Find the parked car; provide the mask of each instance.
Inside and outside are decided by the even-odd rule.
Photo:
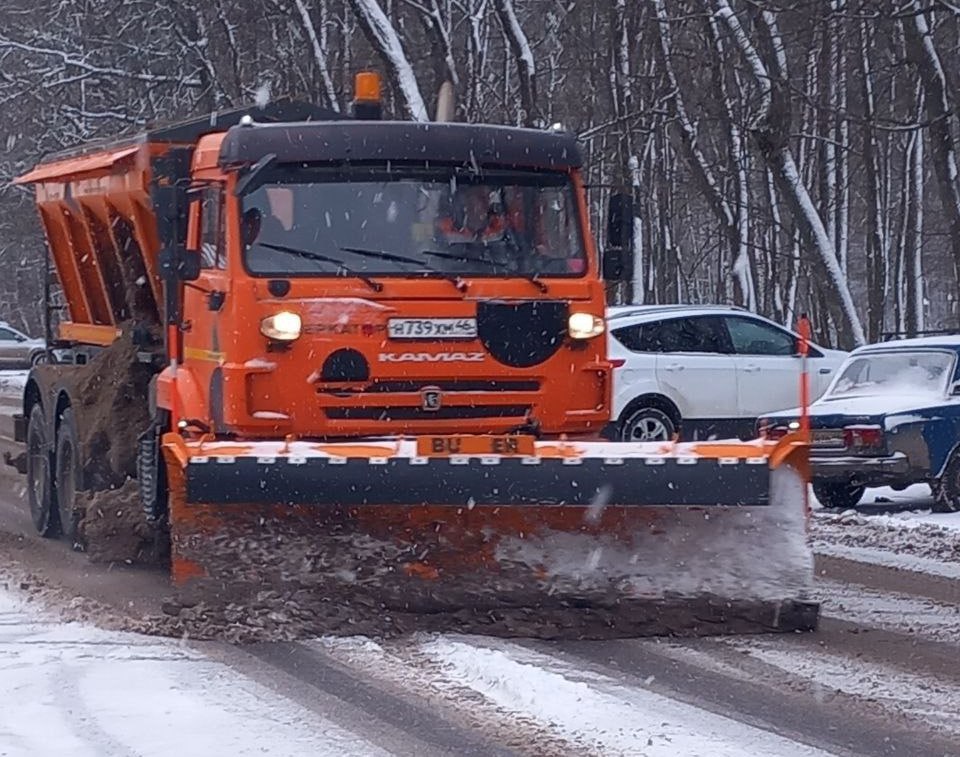
[[[852,352],[823,397],[810,406],[812,479],[815,496],[826,507],[849,508],[858,504],[866,487],[889,486],[900,491],[913,483],[929,483],[934,493],[935,509],[948,513],[960,509],[960,335],[891,341],[860,348]],[[769,436],[780,436],[798,424],[798,408],[765,416],[759,422]]]
[[[798,404],[801,361],[797,353],[797,334],[757,314],[731,306],[674,306],[620,306],[607,309],[609,355],[615,366],[613,382],[613,426],[608,435],[624,440],[667,440],[679,432],[683,439],[753,437],[759,415]],[[811,395],[819,397],[848,353],[810,346]]]
[[[46,345],[44,339],[33,339],[5,322],[0,321],[0,369],[24,369],[45,362],[47,358]]]

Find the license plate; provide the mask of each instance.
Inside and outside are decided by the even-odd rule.
[[[504,456],[533,456],[535,451],[534,438],[530,436],[514,435],[446,435],[442,436],[422,436],[417,439],[417,447],[418,457],[441,457],[458,455],[479,456],[497,455]]]
[[[837,429],[814,429],[812,433],[811,443],[813,448],[843,448],[845,445],[843,430]]]
[[[388,335],[390,339],[472,339],[477,337],[476,318],[393,318],[388,320]]]

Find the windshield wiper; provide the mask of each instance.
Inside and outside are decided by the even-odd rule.
[[[449,259],[466,262],[476,262],[484,264],[491,267],[505,267],[488,257],[474,257],[432,250],[424,250],[421,254],[439,257],[445,259]],[[549,290],[548,286],[540,280],[539,274],[535,273],[512,272],[511,275],[525,279],[535,286],[542,293],[547,293]]]
[[[277,244],[262,242],[256,242],[260,245],[269,249],[296,255],[305,258],[329,263],[337,266],[338,270],[343,271],[349,275],[357,278],[362,281],[374,291],[379,293],[384,289],[382,284],[357,271],[345,265],[342,261],[318,252]]]
[[[425,261],[418,260],[415,258],[380,250],[376,250],[353,247],[340,247],[339,250],[363,256],[367,256],[389,261],[414,265],[431,273],[439,276],[450,282],[460,291],[464,291],[467,285],[465,281],[455,274],[444,272],[427,265]]]

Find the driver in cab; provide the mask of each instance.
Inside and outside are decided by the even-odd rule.
[[[486,185],[466,185],[458,187],[451,201],[449,213],[439,218],[437,224],[437,234],[440,241],[447,244],[479,243],[483,245],[504,241],[508,232],[506,218],[501,210],[491,200],[491,190]]]

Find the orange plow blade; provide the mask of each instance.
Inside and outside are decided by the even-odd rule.
[[[187,443],[167,438],[164,444],[169,475],[173,577],[185,592],[199,592],[206,602],[240,603],[252,595],[268,593],[315,617],[317,632],[331,631],[323,612],[353,608],[405,620],[407,627],[546,637],[628,636],[813,629],[819,608],[803,598],[812,578],[812,559],[805,532],[806,447],[798,439],[740,444],[535,444],[532,455],[420,456],[413,441],[379,441],[361,445]]]

